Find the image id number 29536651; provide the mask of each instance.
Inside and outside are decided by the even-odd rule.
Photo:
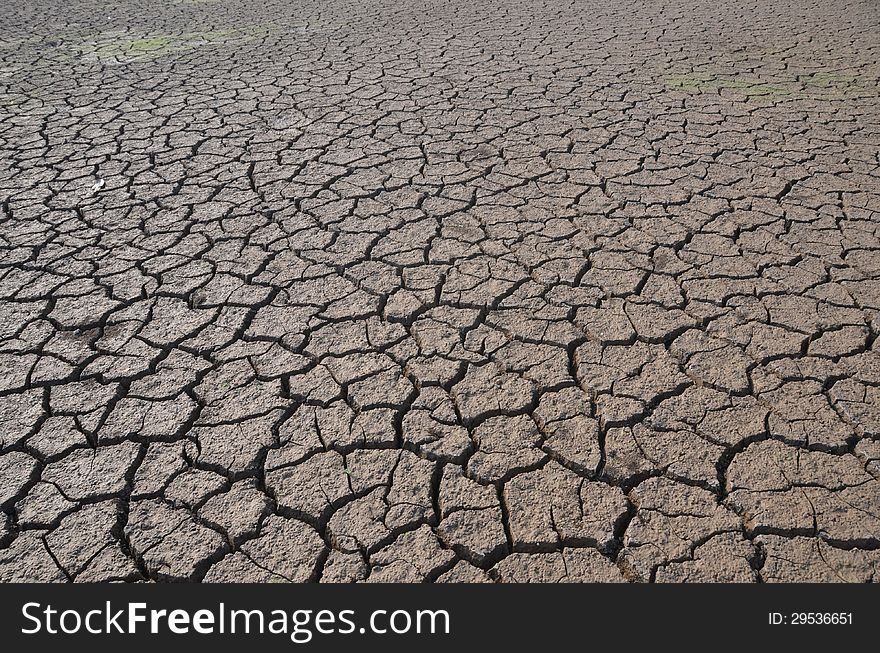
[[[776,612],[770,612],[768,615],[768,620],[771,625],[851,625],[853,622],[853,614],[850,612],[794,612],[787,614]]]

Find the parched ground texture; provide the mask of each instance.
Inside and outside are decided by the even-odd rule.
[[[0,579],[7,581],[185,580],[204,581],[880,581],[880,343],[880,5],[870,0],[683,0],[553,1],[273,0],[33,1],[0,4]]]

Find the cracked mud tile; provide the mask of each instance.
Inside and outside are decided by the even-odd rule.
[[[230,422],[207,426],[198,425],[191,430],[191,434],[199,443],[199,463],[227,470],[232,474],[242,474],[256,470],[262,452],[274,442],[273,427],[280,417],[282,411],[274,411],[269,414],[244,420],[240,422]]]
[[[200,507],[198,514],[205,522],[225,532],[230,542],[237,544],[249,536],[255,534],[263,518],[270,509],[269,498],[258,488],[254,479],[245,479],[234,484],[225,491],[210,497]]]
[[[190,467],[190,463],[197,455],[197,447],[189,440],[166,442],[159,441],[148,444],[145,452],[132,478],[132,497],[138,499],[157,495],[168,486],[176,476]]]
[[[867,472],[863,463],[854,455],[807,451],[775,441],[752,444],[730,464],[727,474],[728,504],[741,515],[746,529],[752,532],[785,535],[818,535],[833,542],[855,545],[876,545],[880,528],[877,506],[880,501],[880,483]]]
[[[452,393],[465,424],[503,414],[526,410],[532,403],[532,384],[516,374],[501,372],[493,365],[469,366],[463,379],[454,386]]]
[[[514,551],[551,551],[562,546],[580,546],[587,545],[603,549],[608,547],[614,538],[615,527],[627,511],[626,497],[620,489],[597,482],[584,479],[552,461],[539,470],[518,475],[504,484],[503,494]]]
[[[442,574],[437,578],[436,582],[441,583],[489,583],[493,581],[487,572],[464,561],[459,561],[448,571]]]
[[[810,445],[818,445],[830,448],[842,448],[854,437],[853,428],[841,419],[824,393],[820,383],[808,381],[786,383],[777,389],[764,393],[760,398],[771,406],[769,421],[770,433],[790,441]]]
[[[344,551],[351,552],[361,550],[372,552],[401,532],[434,518],[430,494],[431,480],[434,470],[433,464],[417,458],[405,450],[397,456],[396,452],[381,452],[393,454],[392,458],[384,457],[395,465],[384,483],[365,494],[356,471],[351,472],[352,487],[358,497],[334,513],[328,523],[328,532],[334,545]],[[353,463],[353,470],[357,470],[360,460]]]
[[[370,568],[362,552],[347,553],[336,550],[331,550],[324,564],[320,581],[324,583],[351,583],[364,581],[370,572]]]
[[[537,426],[532,419],[526,416],[505,417],[501,416],[488,419],[473,431],[473,436],[478,448],[468,462],[467,473],[480,483],[491,483],[505,479],[539,464],[548,456],[539,448],[542,438]]]
[[[85,506],[65,517],[56,529],[46,536],[45,543],[53,558],[66,574],[78,581],[99,578],[118,580],[140,579],[140,572],[132,560],[125,555],[115,534],[119,518],[119,502],[109,501]]]
[[[24,452],[17,452],[13,451],[0,456],[0,504],[4,504],[18,496],[27,485],[38,468],[38,461]]]
[[[675,583],[698,582],[710,583],[755,582],[756,576],[752,563],[758,554],[753,545],[736,533],[723,533],[708,540],[694,549],[689,559],[672,562],[658,568],[655,575],[656,582]]]
[[[431,459],[447,462],[462,463],[465,457],[472,452],[474,445],[466,428],[458,423],[458,417],[453,402],[447,393],[438,387],[423,387],[417,398],[403,418],[402,425],[402,437],[404,442],[413,446],[423,455]]]
[[[867,473],[871,475],[876,479],[880,480],[880,442],[864,440],[857,444],[853,452],[864,465]]]
[[[300,464],[273,469],[269,468],[266,473],[266,487],[275,498],[279,505],[295,512],[318,517],[335,507],[346,497],[353,493],[346,475],[346,464],[342,456],[334,452],[323,452],[315,455]],[[375,483],[381,485],[383,479],[377,479]]]
[[[864,384],[854,379],[844,379],[834,384],[829,393],[834,405],[840,409],[847,420],[856,427],[859,433],[867,437],[874,438],[880,435],[880,388]]]
[[[200,524],[186,508],[174,508],[158,500],[146,500],[132,503],[124,530],[126,539],[133,554],[142,560],[148,573],[160,579],[171,580],[193,580],[201,572],[205,562],[217,557],[227,546],[219,533]]]
[[[492,571],[500,583],[522,583],[601,582],[617,583],[625,581],[618,568],[596,551],[591,549],[566,549],[562,552],[546,553],[513,553],[495,566]]]
[[[27,531],[18,536],[12,543],[0,552],[0,581],[5,582],[64,582],[69,579],[57,565],[46,547],[44,539],[45,531]]]
[[[229,554],[210,568],[204,578],[204,582],[227,582],[239,578],[245,578],[250,582],[269,582],[281,580],[288,582],[315,581],[319,562],[325,548],[324,542],[313,528],[300,521],[271,515],[262,525],[258,536],[242,543],[237,552]]]
[[[851,583],[879,582],[880,570],[880,555],[877,550],[842,549],[833,547],[820,539],[805,537],[796,537],[790,538],[773,535],[760,535],[755,540],[762,548],[766,559],[759,573],[765,582],[788,582]]]
[[[423,525],[416,530],[402,534],[393,542],[370,557],[371,571],[367,582],[424,582],[435,577],[448,568],[456,558],[452,551],[441,548],[438,538],[427,525]]]
[[[81,500],[118,494],[124,491],[128,483],[126,476],[135,462],[141,447],[134,442],[123,442],[117,445],[106,445],[93,449],[78,449],[56,462],[48,464],[43,471],[41,476],[44,481],[55,483],[65,496],[73,500]]]
[[[20,527],[38,527],[49,528],[57,522],[66,514],[77,508],[78,504],[64,497],[58,487],[50,483],[39,482],[31,488],[27,494],[15,503],[15,512],[16,520]]]
[[[620,564],[630,578],[641,582],[653,581],[659,567],[675,562],[693,559],[694,552],[700,545],[721,534],[730,533],[741,534],[741,522],[735,513],[717,504],[715,494],[703,489],[660,478],[651,478],[636,486],[630,493],[630,498],[637,510],[624,533]],[[740,556],[735,547],[725,546],[717,545],[727,557]],[[727,572],[736,572],[736,564],[726,564]],[[731,582],[735,578],[724,578]],[[716,571],[723,567],[716,565]]]
[[[684,430],[655,430],[640,423],[632,427],[609,429],[606,435],[606,461],[603,473],[615,482],[622,482],[648,474],[664,474],[671,478],[701,483],[714,489],[718,486],[716,464],[724,449],[704,440],[694,433]]]
[[[440,522],[437,528],[438,537],[462,558],[483,568],[509,550],[503,523],[501,506],[494,486],[483,486],[465,477],[461,469],[451,464],[443,468],[439,491]]]
[[[601,460],[600,433],[599,422],[592,415],[592,410],[586,394],[578,388],[570,387],[555,392],[544,394],[534,412],[534,416],[542,431],[547,435],[543,448],[555,459],[585,475],[592,476],[597,472]]]

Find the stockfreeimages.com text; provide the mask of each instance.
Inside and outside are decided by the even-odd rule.
[[[329,635],[334,634],[450,634],[450,618],[447,610],[373,610],[360,627],[354,610],[262,610],[230,609],[222,602],[214,609],[184,610],[150,609],[145,602],[126,603],[122,608],[113,607],[108,600],[102,608],[86,610],[68,609],[61,610],[35,602],[24,603],[22,613],[26,623],[20,631],[24,634],[46,633],[71,635],[84,632],[91,634],[141,634],[145,633],[198,634],[261,634],[288,635],[293,643],[307,643],[317,634]]]

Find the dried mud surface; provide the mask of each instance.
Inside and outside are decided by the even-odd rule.
[[[149,2],[35,1],[0,5],[0,578],[4,581],[512,582],[877,581],[880,577],[880,132],[880,7],[869,1],[804,2],[673,0],[493,2],[168,0]]]

